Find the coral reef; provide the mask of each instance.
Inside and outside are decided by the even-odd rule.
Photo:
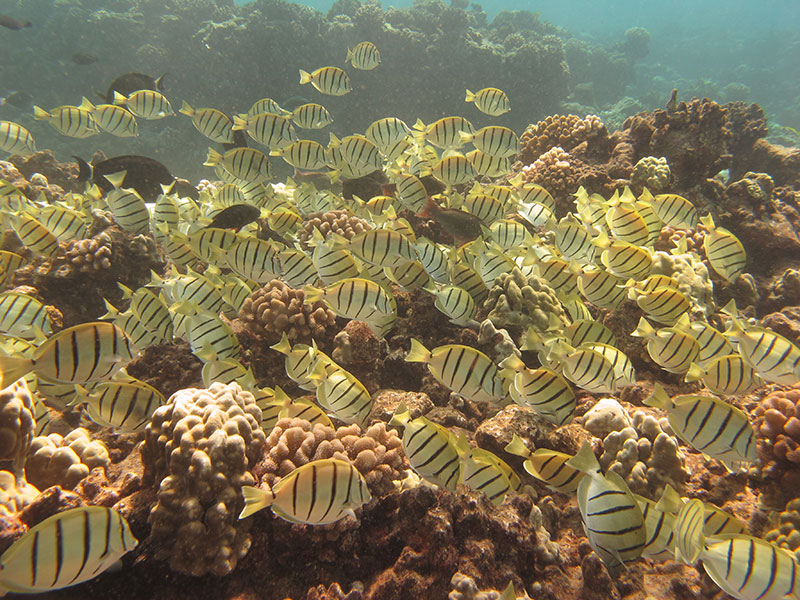
[[[33,501],[39,494],[39,490],[35,487],[30,485],[23,479],[18,479],[11,473],[7,471],[0,471],[0,518],[17,514]]]
[[[580,144],[587,141],[590,146],[595,140],[603,140],[608,138],[608,131],[598,116],[590,115],[583,119],[575,115],[555,115],[546,117],[543,121],[530,125],[523,133],[520,138],[521,150],[518,159],[525,164],[531,164],[547,152],[558,146],[564,151],[568,152]]]
[[[25,465],[25,479],[40,490],[57,485],[65,489],[72,489],[96,467],[108,468],[110,460],[107,447],[103,442],[92,438],[91,434],[85,428],[76,428],[63,437],[56,433],[37,437],[32,440]]]
[[[630,177],[632,186],[635,192],[640,193],[646,187],[652,194],[659,194],[667,190],[671,180],[671,172],[666,157],[659,157],[648,156],[639,160],[634,166]]]
[[[305,294],[303,290],[295,289],[278,279],[273,279],[246,299],[240,310],[239,318],[249,329],[269,342],[276,343],[284,332],[291,342],[301,342],[310,343],[311,339],[321,340],[334,329],[336,316],[322,300],[309,304],[305,304]]]
[[[681,494],[689,474],[684,465],[685,459],[676,438],[668,434],[665,430],[670,431],[665,419],[663,424],[652,415],[637,410],[632,413],[632,424],[619,431],[612,431],[603,438],[603,453],[598,460],[604,469],[614,471],[626,480],[632,492],[656,500],[660,498],[667,483]]]
[[[800,464],[800,386],[787,389],[775,389],[763,398],[755,410],[755,421],[754,426],[757,433],[758,447],[761,454],[767,459],[773,457],[792,464]]]
[[[337,458],[351,462],[364,477],[372,494],[376,496],[385,495],[393,490],[396,482],[404,478],[404,472],[409,466],[402,451],[402,442],[394,429],[387,430],[384,422],[376,423],[362,432],[359,426],[354,424],[334,430],[319,423],[313,426],[303,419],[280,419],[266,440],[267,454],[254,471],[260,475],[261,481],[272,485],[280,478],[287,475],[293,470],[311,461],[327,458]]]
[[[321,213],[311,213],[304,219],[303,226],[297,234],[297,239],[304,248],[308,248],[314,229],[318,230],[325,239],[333,232],[344,237],[348,240],[359,234],[372,228],[368,222],[343,210],[334,210]]]
[[[785,510],[781,512],[778,518],[778,526],[764,534],[764,539],[789,550],[795,553],[797,560],[800,560],[800,498],[795,498],[787,503]]]
[[[565,311],[555,293],[545,280],[535,275],[525,276],[520,269],[514,267],[510,273],[503,273],[498,276],[490,290],[487,300],[483,303],[479,315],[481,319],[487,318],[497,327],[514,327],[516,331],[523,332],[530,326],[542,332],[551,325],[551,316],[567,324]]]
[[[21,385],[13,384],[0,391],[0,468],[11,472],[18,477],[22,475],[27,453],[34,435],[35,424],[33,402],[31,393],[26,384]]]
[[[661,251],[654,252],[651,274],[659,274],[673,277],[678,283],[678,289],[693,303],[693,308],[699,312],[705,317],[709,317],[715,310],[714,297],[714,288],[708,268],[705,262],[698,261],[698,255],[691,252],[680,254],[674,254]]]
[[[238,515],[243,507],[241,486],[256,483],[249,471],[264,451],[265,437],[259,426],[261,414],[253,396],[235,383],[227,385],[214,383],[207,389],[183,389],[172,395],[167,405],[157,408],[146,428],[144,444],[141,448],[145,484],[157,487],[157,502],[150,512],[151,539],[157,546],[156,557],[168,561],[174,571],[196,575],[208,573],[223,575],[230,573],[250,548],[249,522],[239,523]]]
[[[619,432],[625,429],[633,426],[633,422],[627,410],[614,398],[601,398],[582,418],[582,426],[593,435],[601,439],[605,438],[610,434],[614,432]]]
[[[103,232],[94,238],[81,240],[74,240],[69,242],[64,249],[65,261],[63,277],[69,276],[70,269],[76,269],[80,272],[91,273],[95,271],[111,269],[112,246],[110,237]]]

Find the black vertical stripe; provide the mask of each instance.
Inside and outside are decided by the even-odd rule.
[[[38,558],[39,536],[40,531],[34,531],[33,542],[31,546],[30,562],[31,570],[31,581],[30,586],[33,587],[37,584],[38,570]]]
[[[56,552],[55,561],[55,570],[53,579],[51,585],[52,587],[56,587],[63,567],[64,557],[64,550],[63,546],[64,542],[63,535],[63,526],[61,518],[57,518],[55,522],[55,548]]]
[[[91,533],[89,512],[84,510],[83,515],[84,524],[83,531],[83,553],[80,567],[72,579],[70,583],[75,582],[81,575],[87,564],[91,549]]]

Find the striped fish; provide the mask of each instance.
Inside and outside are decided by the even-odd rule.
[[[102,322],[87,322],[63,330],[51,336],[37,348],[32,358],[24,358],[0,356],[0,375],[4,381],[13,381],[32,371],[41,378],[60,383],[72,383],[83,384],[102,381],[109,378],[138,354],[130,339],[121,329],[112,323]]]
[[[361,278],[348,278],[322,289],[306,286],[304,289],[306,305],[322,300],[339,316],[347,319],[363,321],[367,323],[375,334],[380,338],[393,327],[397,312],[396,303],[394,297],[382,287],[373,281]]]
[[[637,293],[633,288],[629,288],[634,296],[638,305],[650,319],[667,326],[672,326],[676,324],[681,316],[691,308],[691,304],[688,298],[679,290],[669,287],[660,286],[651,291],[644,293]]]
[[[40,222],[36,219],[24,214],[19,214],[9,219],[11,227],[24,246],[36,254],[40,254],[46,257],[53,257],[57,252],[59,247],[57,237],[51,232]]]
[[[525,184],[518,188],[519,203],[523,205],[527,204],[536,203],[543,205],[549,209],[554,215],[556,211],[556,202],[552,195],[543,187],[537,184]]]
[[[434,306],[441,312],[448,317],[451,323],[460,326],[465,327],[474,322],[477,310],[476,306],[472,298],[466,290],[456,286],[444,286],[436,292],[435,297]]]
[[[332,285],[343,280],[357,277],[360,273],[359,267],[351,253],[345,249],[334,249],[331,242],[323,241],[317,229],[312,239],[315,247],[312,253],[312,260],[317,273],[324,284]]]
[[[382,167],[382,160],[378,147],[366,137],[361,135],[350,135],[339,140],[335,135],[331,134],[330,139],[329,150],[333,147],[337,148],[341,154],[341,158],[353,169],[359,168],[378,169]]]
[[[257,404],[262,411],[261,427],[268,434],[272,430],[279,420],[286,418],[291,419],[302,419],[309,422],[312,426],[319,423],[332,429],[336,428],[332,421],[318,405],[309,400],[301,398],[293,400],[278,386],[274,388],[262,388],[253,392]]]
[[[0,120],[0,151],[6,152],[10,154],[28,155],[36,152],[36,147],[34,139],[27,129],[11,121]]]
[[[656,384],[651,395],[643,401],[646,405],[660,408],[666,411],[669,424],[677,436],[688,445],[707,456],[718,460],[728,469],[733,471],[756,461],[755,435],[753,427],[745,413],[734,406],[716,398],[696,395],[682,395],[671,398],[660,385]]]
[[[543,417],[558,426],[562,426],[572,420],[577,405],[577,401],[574,393],[566,380],[556,372],[546,368],[530,369],[515,355],[511,355],[500,363],[502,375],[513,378],[509,390],[509,394],[515,403],[532,408]]]
[[[800,381],[800,349],[786,338],[770,330],[758,327],[744,327],[738,316],[735,303],[732,299],[722,310],[731,318],[728,331],[724,334],[736,343],[739,354],[754,368],[760,377],[769,382],[787,385],[792,385]]]
[[[695,338],[689,334],[675,328],[662,328],[656,331],[644,318],[640,318],[638,327],[629,335],[644,338],[647,343],[647,350],[650,357],[657,365],[671,373],[686,374],[699,352],[700,347]]]
[[[418,258],[425,269],[434,281],[444,284],[450,282],[449,269],[449,261],[446,253],[440,246],[424,237],[420,237],[414,243],[414,247]]]
[[[555,229],[555,242],[556,246],[563,256],[568,259],[573,259],[579,262],[590,263],[594,262],[595,251],[589,231],[570,213],[565,218],[561,219]]]
[[[456,441],[456,447],[461,465],[459,482],[487,496],[488,500],[495,505],[501,505],[509,492],[518,490],[521,486],[520,479],[508,464],[490,451],[480,448],[471,448],[463,432]]]
[[[384,269],[384,273],[387,279],[396,285],[404,292],[411,292],[417,289],[422,289],[431,292],[436,289],[434,284],[422,265],[418,260],[404,261],[392,267],[388,267]]]
[[[609,471],[604,475],[590,444],[585,441],[578,453],[565,464],[586,474],[578,486],[578,504],[590,544],[610,570],[616,570],[640,557],[647,542],[647,534],[643,513],[623,478],[613,471]]]
[[[438,148],[449,150],[460,148],[463,144],[461,140],[461,133],[473,134],[475,130],[471,123],[466,118],[459,116],[450,116],[442,118],[427,126],[418,119],[414,126],[414,136],[420,147],[426,142]]]
[[[244,237],[240,236],[227,249],[224,256],[227,265],[238,275],[243,278],[257,283],[264,284],[277,277],[280,272],[280,264],[278,256],[279,247],[273,242],[250,236]]]
[[[168,99],[163,94],[154,90],[144,89],[133,92],[126,97],[118,92],[114,91],[114,104],[125,106],[136,116],[149,120],[155,120],[174,115],[174,111]]]
[[[306,129],[321,129],[333,123],[334,119],[325,107],[316,103],[308,103],[297,107],[292,113],[292,120],[298,127]]]
[[[492,238],[504,251],[518,254],[525,251],[532,245],[533,239],[531,235],[523,224],[516,220],[505,219],[494,222],[491,226],[490,230]]]
[[[371,70],[380,65],[381,61],[380,53],[377,47],[372,42],[364,41],[359,43],[352,49],[348,48],[347,55],[345,61],[351,63],[354,68],[361,70]]]
[[[609,242],[605,235],[601,234],[600,238],[595,239],[595,244],[605,248],[601,253],[600,261],[612,275],[624,279],[642,280],[648,276],[653,266],[653,255],[648,249],[622,241]]]
[[[385,117],[374,122],[369,126],[365,132],[365,136],[371,141],[383,152],[388,155],[388,151],[406,138],[410,132],[410,130],[406,123],[397,117]]]
[[[432,175],[449,187],[462,184],[468,182],[476,176],[476,172],[472,164],[467,157],[462,154],[451,154],[439,160],[434,166],[432,170]]]
[[[699,217],[696,209],[693,204],[683,197],[676,194],[658,194],[650,200],[650,204],[653,210],[656,215],[664,225],[680,229],[694,229],[698,226]]]
[[[709,230],[703,241],[703,247],[710,264],[715,271],[728,282],[734,282],[744,271],[746,263],[746,252],[740,240],[727,229],[715,226],[712,216],[708,214],[700,219],[701,223]]]
[[[158,343],[170,343],[173,337],[172,318],[169,309],[160,296],[148,288],[141,287],[134,291],[121,284],[117,284],[123,292],[123,299],[131,299],[129,309],[140,321],[147,330],[154,334],[162,341]]]
[[[711,325],[704,321],[696,321],[690,322],[688,314],[684,313],[675,324],[675,327],[693,336],[697,341],[700,347],[699,353],[695,360],[698,365],[703,366],[717,358],[735,353],[733,346],[730,344],[723,334]]]
[[[637,246],[645,246],[649,240],[649,232],[647,223],[633,205],[629,203],[621,203],[617,202],[612,204],[605,214],[605,220],[611,234],[616,241],[623,242]]]
[[[37,106],[33,106],[35,120],[47,120],[54,129],[63,135],[76,138],[86,138],[100,133],[93,115],[89,110],[74,106],[63,106],[53,109],[49,112]]]
[[[322,525],[336,522],[348,516],[356,517],[354,511],[372,499],[365,480],[356,468],[349,462],[337,459],[328,458],[310,462],[294,470],[280,480],[270,491],[246,485],[242,487],[245,506],[239,518],[243,519],[267,507],[271,507],[274,514],[290,522],[311,525]]]
[[[459,262],[455,262],[450,269],[450,282],[454,285],[466,290],[470,295],[477,306],[481,306],[489,296],[489,290],[480,275],[474,270],[468,266]]]
[[[465,98],[465,102],[472,103],[482,112],[491,116],[498,116],[510,111],[510,103],[507,94],[498,88],[488,87],[480,90],[474,93],[467,88]]]
[[[500,177],[510,172],[511,168],[511,159],[507,157],[497,157],[477,149],[474,149],[465,155],[477,175],[489,177]]]
[[[385,267],[392,267],[401,262],[415,260],[416,254],[411,242],[403,235],[396,231],[388,229],[372,229],[356,235],[349,242],[337,235],[342,247],[346,246],[349,251],[358,258],[368,263]]]
[[[208,149],[208,155],[204,166],[215,166],[219,165],[229,174],[238,179],[250,182],[263,182],[272,179],[272,171],[268,157],[262,152],[256,149],[243,147],[239,147],[226,151],[224,155],[211,148]]]
[[[150,233],[150,214],[144,200],[135,189],[115,188],[106,195],[106,201],[116,223],[124,230],[134,235]]]
[[[17,269],[21,267],[25,261],[23,257],[15,253],[3,250],[0,250],[0,289],[9,283]]]
[[[349,77],[346,72],[337,67],[331,66],[327,66],[316,69],[312,74],[300,69],[300,85],[310,84],[321,93],[334,96],[342,96],[352,91],[352,86]]]
[[[792,552],[761,539],[742,534],[732,534],[708,538],[702,532],[703,514],[703,503],[695,499],[686,503],[678,515],[675,525],[678,558],[689,565],[700,559],[707,574],[724,592],[740,600],[785,600],[800,598],[800,568]]]
[[[576,348],[585,343],[596,343],[605,344],[611,346],[616,346],[616,339],[613,333],[604,325],[598,321],[592,320],[580,319],[575,321],[564,329],[563,334],[568,344]]]
[[[233,120],[232,131],[245,131],[256,142],[270,148],[281,148],[297,140],[295,131],[290,118],[273,113],[261,113],[252,116],[244,115],[234,116]]]
[[[426,203],[427,193],[425,186],[419,178],[413,175],[405,173],[390,173],[392,176],[392,181],[396,186],[397,195],[398,199],[403,206],[416,213],[420,211]]]
[[[567,261],[563,259],[555,257],[548,257],[538,261],[534,266],[534,272],[540,277],[546,280],[549,285],[562,297],[566,297],[578,293],[578,275],[582,272],[577,263]]]
[[[136,547],[138,542],[132,534],[127,521],[117,512],[109,508],[97,506],[88,506],[70,509],[51,516],[29,530],[0,556],[0,595],[8,592],[27,593],[38,593],[65,588],[90,580],[117,563],[122,556]]]
[[[236,360],[232,359],[225,359],[223,360],[214,360],[206,362],[203,366],[201,374],[205,387],[208,388],[212,383],[217,382],[228,384],[236,382],[244,389],[250,391],[255,389],[255,379],[251,368],[246,368]]]
[[[285,364],[285,371],[288,377],[294,381],[301,389],[312,391],[316,389],[316,384],[310,377],[312,370],[320,360],[335,365],[329,357],[317,349],[315,341],[311,346],[300,344],[291,345],[285,332],[283,332],[281,340],[270,348],[286,355]]]
[[[179,232],[168,232],[163,224],[158,226],[159,233],[157,239],[170,259],[175,265],[180,267],[197,268],[198,262],[198,258],[192,250],[188,240],[187,236]]]
[[[417,340],[412,337],[410,350],[405,359],[408,362],[421,362],[427,364],[434,378],[453,392],[471,400],[487,402],[498,402],[504,398],[506,391],[506,385],[497,367],[488,356],[473,347],[453,344],[440,346],[429,351]]]
[[[239,204],[247,204],[247,199],[239,186],[233,183],[227,183],[218,188],[214,196],[214,203],[222,207],[227,207]]]
[[[644,245],[649,246],[653,246],[658,239],[662,228],[662,222],[654,210],[651,204],[647,202],[634,201],[634,206],[639,214],[644,220],[646,224],[648,233],[648,237],[647,241]]]
[[[315,285],[319,279],[314,263],[311,257],[301,250],[290,248],[279,252],[278,257],[280,267],[279,271],[284,281],[293,288],[301,288],[306,285]]]
[[[131,342],[136,348],[143,349],[153,345],[157,345],[164,342],[159,335],[147,329],[138,317],[129,310],[120,312],[106,300],[104,300],[105,305],[108,312],[99,318],[103,320],[109,319],[127,335]]]
[[[738,534],[747,532],[747,526],[741,521],[732,515],[710,503],[703,502],[704,516],[703,534],[709,537],[715,537],[727,534]]]
[[[579,387],[593,393],[613,393],[617,390],[615,367],[603,354],[586,346],[575,349],[566,344],[562,339],[548,347],[546,355],[546,363],[550,365],[560,365],[564,375],[567,379]]]
[[[61,242],[66,243],[72,240],[88,238],[88,228],[84,214],[70,208],[56,204],[52,204],[43,208],[41,212],[41,223]]]
[[[165,281],[151,271],[151,286],[160,287],[164,292],[166,300],[171,304],[184,303],[195,305],[204,311],[213,314],[218,314],[223,308],[225,301],[217,285],[203,275],[197,273],[187,268],[187,275],[182,275],[175,270],[172,276]]]
[[[744,396],[763,383],[751,365],[738,354],[722,355],[706,362],[704,368],[693,362],[686,373],[685,382],[702,381],[706,388],[714,393],[727,396]]]
[[[156,199],[153,209],[152,222],[152,230],[156,238],[160,242],[166,235],[160,230],[164,227],[167,230],[177,230],[181,217],[180,209],[174,197],[167,194],[160,194]]]
[[[461,140],[464,143],[473,143],[475,148],[488,155],[498,158],[510,158],[520,152],[520,143],[516,134],[510,128],[499,126],[488,126],[479,130],[473,134],[467,133],[462,133]]]
[[[350,372],[332,363],[327,359],[317,360],[308,376],[316,387],[316,395],[318,403],[330,414],[342,421],[349,424],[354,423],[365,429],[369,419],[372,407],[372,399],[366,387]]]
[[[0,293],[0,333],[28,340],[34,340],[39,338],[43,335],[49,335],[52,331],[52,322],[44,304],[31,296],[24,294],[12,292]]]
[[[224,256],[227,251],[240,237],[232,230],[213,227],[205,227],[194,232],[188,237],[188,241],[193,253],[199,258],[205,262],[214,264],[222,260],[224,265]]]
[[[158,390],[138,379],[103,382],[93,388],[90,392],[78,385],[77,394],[70,406],[82,405],[89,419],[103,427],[111,427],[123,433],[131,433],[143,431],[156,409],[165,403],[165,398]]]
[[[593,266],[583,268],[577,278],[578,290],[591,303],[599,307],[613,310],[617,308],[625,298],[626,289],[623,280],[613,275],[607,271]]]
[[[104,131],[118,137],[134,137],[138,136],[138,124],[134,115],[129,111],[123,107],[112,104],[104,104],[93,106],[89,103],[93,116],[98,127]]]
[[[540,448],[532,453],[519,436],[515,432],[510,443],[504,448],[506,452],[520,456],[526,459],[523,463],[523,467],[530,475],[543,482],[550,489],[561,494],[571,494],[576,493],[580,482],[584,477],[584,473],[566,464],[572,457],[571,455],[544,448]]]
[[[281,156],[285,162],[297,169],[307,171],[314,171],[324,169],[327,164],[327,160],[326,149],[318,142],[311,140],[298,140],[285,146],[278,150],[274,150],[271,154]]]
[[[448,429],[421,416],[412,419],[409,409],[402,402],[396,410],[389,424],[391,426],[403,427],[402,441],[404,453],[415,472],[428,482],[450,491],[455,491],[460,477],[461,466],[454,436]]]
[[[240,354],[241,350],[236,336],[230,326],[214,314],[202,313],[196,313],[191,307],[179,306],[176,310],[186,315],[186,336],[190,344],[193,354],[204,361],[215,360],[236,359]]]
[[[266,97],[258,100],[251,105],[246,114],[248,117],[253,116],[267,112],[285,116],[287,112],[283,109],[280,106],[274,99]]]
[[[234,142],[234,135],[232,129],[233,122],[227,115],[218,109],[210,108],[204,108],[194,109],[188,102],[183,101],[182,106],[179,112],[191,118],[194,127],[204,136],[215,142],[226,144]]]
[[[493,196],[482,193],[471,193],[464,199],[463,208],[468,212],[477,217],[486,224],[490,224],[504,216],[504,208],[502,203]]]
[[[647,534],[645,545],[640,556],[656,561],[672,560],[674,556],[674,526],[677,515],[683,503],[679,496],[671,486],[666,485],[661,500],[657,503],[647,498],[635,494],[633,495],[641,510],[644,518],[645,527]]]

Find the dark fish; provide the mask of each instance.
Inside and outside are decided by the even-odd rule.
[[[82,52],[78,52],[73,54],[71,58],[74,63],[80,65],[89,65],[93,64],[99,60],[96,56],[86,53]]]
[[[284,100],[280,105],[284,110],[293,111],[300,106],[307,104],[312,101],[302,96],[295,95],[297,96],[292,96]]]
[[[19,30],[25,28],[31,27],[32,23],[29,21],[22,22],[10,16],[4,14],[0,14],[0,26],[13,30]]]
[[[137,90],[147,89],[164,92],[165,88],[163,80],[166,74],[155,79],[151,76],[140,73],[132,72],[117,77],[111,84],[105,95],[98,93],[107,103],[113,104],[115,91],[126,96]]]
[[[260,209],[250,204],[235,204],[224,209],[214,217],[208,227],[227,229],[238,229],[258,219],[260,215]]]
[[[233,143],[225,143],[221,144],[225,150],[225,151],[240,147],[248,147],[246,131],[242,130],[233,130]]]
[[[180,197],[184,198],[188,197],[194,200],[199,200],[199,190],[187,180],[180,178],[176,178],[175,183],[172,190],[177,193]]]
[[[674,113],[677,109],[678,104],[677,99],[678,89],[673,89],[669,100],[666,106],[668,113]]]
[[[257,237],[262,240],[271,240],[282,244],[291,248],[292,245],[288,239],[271,229],[267,223],[263,221],[259,221],[259,229]]]
[[[135,189],[146,202],[154,202],[158,195],[162,193],[162,185],[169,185],[175,180],[165,165],[155,160],[144,156],[130,155],[124,155],[105,160],[93,165],[75,156],[79,166],[78,181],[83,182],[91,180],[95,184],[105,193],[113,190],[113,186],[104,176],[123,171],[127,171],[123,187]]]
[[[32,98],[28,93],[21,91],[10,91],[6,97],[0,99],[0,105],[8,104],[16,107],[22,110],[30,109],[32,105]]]
[[[481,236],[482,232],[482,221],[477,217],[469,213],[458,209],[442,208],[428,195],[426,203],[422,210],[417,215],[418,217],[429,218],[437,221],[446,232],[453,236],[457,243],[462,244],[474,240]]]

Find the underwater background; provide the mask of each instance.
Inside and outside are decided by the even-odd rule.
[[[594,1],[343,0],[294,3],[281,0],[0,0],[0,597],[204,599],[699,600],[800,598],[800,4],[789,0],[676,2]]]

